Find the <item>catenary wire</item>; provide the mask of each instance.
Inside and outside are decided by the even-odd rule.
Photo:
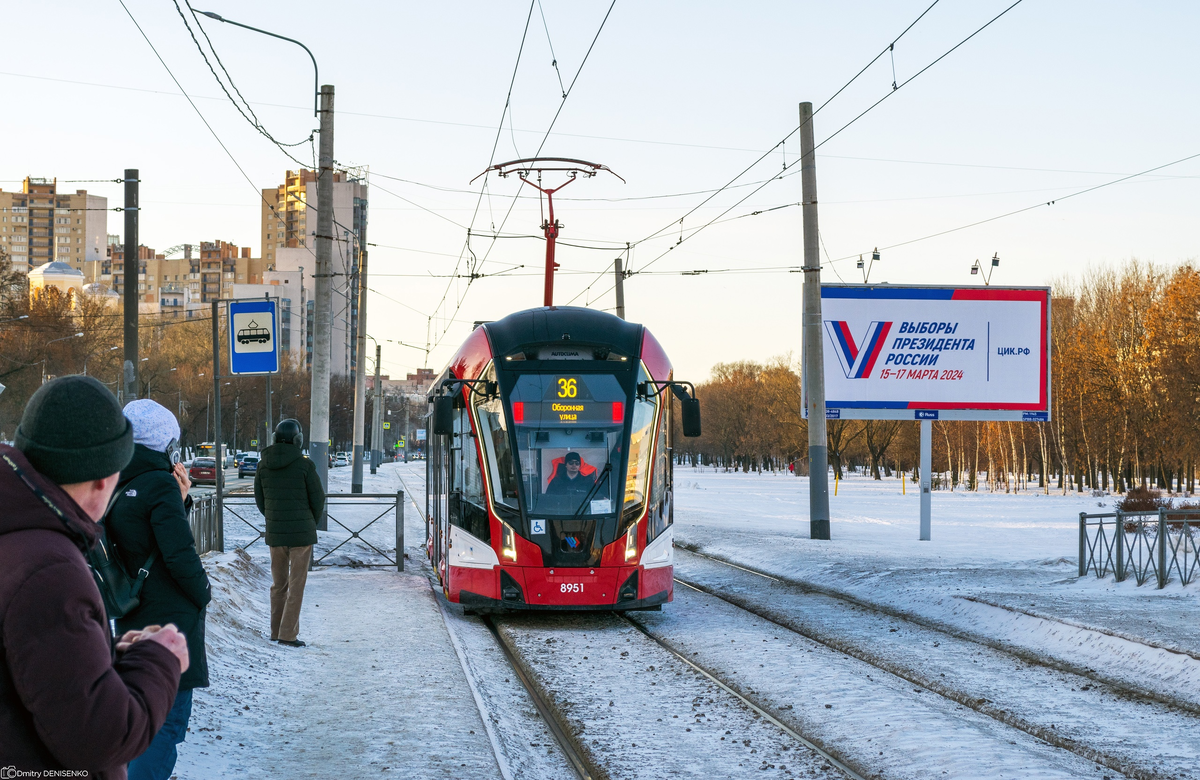
[[[887,93],[838,129],[814,146],[813,153],[869,113],[894,94],[930,69],[1005,15],[1024,0],[1016,0],[1011,4],[972,33]],[[767,185],[764,183],[686,237],[681,236],[679,241],[638,269],[634,274],[639,273],[655,263],[685,241],[693,237],[704,229],[716,223],[732,210],[743,203]],[[801,163],[804,158],[799,158],[788,165],[788,169]],[[827,105],[829,100],[822,105]]]
[[[177,0],[173,0],[174,5],[190,36],[206,65],[226,96],[245,120],[249,123],[261,134],[277,146],[290,159],[302,166],[306,165],[296,158],[285,146],[295,146],[305,143],[308,139],[297,143],[285,145],[278,141],[263,127],[247,104],[246,109],[251,111],[249,116],[242,107],[230,94],[224,83],[218,75],[193,30]],[[245,101],[213,47],[213,55],[224,72],[235,92]],[[211,47],[211,42],[197,19],[196,23]],[[185,1],[194,18],[195,10]]]

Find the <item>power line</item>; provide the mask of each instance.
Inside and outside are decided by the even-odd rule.
[[[127,14],[177,87],[217,142],[259,198],[274,214],[275,208],[262,195],[261,191],[250,178],[244,169],[236,159],[178,80],[126,5],[124,0],[118,0]],[[310,255],[313,250],[309,249]]]
[[[562,96],[566,98],[566,90],[563,86],[561,72],[558,66],[557,58],[554,52],[553,45],[546,20],[543,7],[542,8],[541,0],[537,0],[537,6],[542,19],[548,43],[552,57],[552,64],[558,79]]]
[[[685,240],[682,231],[683,222],[723,191],[733,187],[737,181],[757,166],[803,127],[801,124],[789,132],[779,141],[725,184],[709,193],[707,197],[677,220],[671,222],[642,239],[632,243],[634,245],[642,243],[658,236],[676,224],[680,226],[680,237],[677,243],[642,267],[648,267]],[[940,0],[934,1],[888,45],[877,54],[852,77],[818,107],[809,118],[809,122],[852,84],[885,54],[893,51],[895,43],[902,39]],[[707,227],[765,187],[770,182],[783,177],[789,168],[802,160],[798,157],[791,165],[785,164],[782,173],[760,183],[751,193],[728,208],[708,223],[693,232],[691,236]],[[569,300],[568,304],[576,300],[609,272],[605,269],[598,273],[596,279],[575,296]],[[608,291],[615,288],[615,283]]]
[[[612,0],[610,6],[602,20],[569,86],[563,94],[561,102],[534,155],[535,159],[540,155],[561,113],[563,108],[592,52],[597,41],[615,5],[616,0]],[[516,204],[520,193],[516,193],[512,200],[497,232],[502,231]],[[491,249],[495,247],[495,241],[493,241],[483,259],[479,264],[480,266],[487,261]]]
[[[261,134],[273,143],[290,159],[302,167],[307,164],[295,158],[286,147],[298,146],[311,140],[311,133],[309,138],[294,144],[284,144],[277,140],[263,126],[248,104],[220,59],[207,34],[189,3],[185,2],[218,63],[234,91],[246,106],[246,110],[234,99],[217,73],[191,27],[177,0],[172,0],[177,11],[197,49],[208,68],[226,96],[245,120]]]
[[[675,220],[636,243],[641,243],[662,233],[677,223],[681,224],[688,217],[759,164],[801,129],[802,124],[789,132],[778,142],[724,185],[716,190],[695,207],[686,213],[679,220]],[[895,43],[899,42],[940,0],[936,0],[931,4],[886,47],[885,47],[832,95],[813,111],[810,121],[851,85],[885,54],[893,50]],[[784,165],[784,171],[800,162],[800,157],[790,165]],[[774,177],[763,183],[768,183],[779,177]]]
[[[495,155],[503,128],[505,117],[509,115],[512,93],[522,56],[536,0],[531,0],[518,51],[502,111],[489,157],[488,168],[494,163]],[[487,188],[487,178],[485,177],[479,192],[467,232],[467,236],[454,267],[453,274],[457,273],[465,255],[470,249],[470,233],[473,228]],[[453,285],[453,280],[448,283],[442,296],[434,310],[435,314],[440,311],[448,296]],[[465,298],[465,291],[464,296],[458,299],[452,318],[457,314]],[[438,346],[448,331],[448,326],[439,336],[433,347]]]
[[[1057,203],[1108,187],[1195,159],[1200,158],[1200,152],[1147,169],[1138,173],[1127,175],[1104,183],[1079,190],[1049,201],[1041,202],[994,216],[917,238],[881,247],[881,250],[896,248],[931,239],[1009,217],[1043,207],[1052,206]],[[856,253],[827,262],[834,263],[854,258],[860,253]]]
[[[449,223],[463,230],[469,230],[468,227],[433,210],[391,191],[384,188],[376,183],[370,185],[398,199]]]
[[[962,46],[1022,2],[1024,0],[1016,0],[1013,3],[983,25],[899,85],[893,85],[893,89],[824,139],[814,147],[814,152],[861,119],[883,102]],[[685,239],[682,235],[677,243],[660,254],[633,273],[638,273],[659,260],[685,240],[692,238],[702,230],[715,223],[735,208],[743,203],[770,183],[766,182],[758,187],[708,222],[693,232]],[[785,171],[799,164],[804,158],[799,158],[786,166]],[[905,33],[922,18],[920,17],[905,29]],[[835,97],[847,87],[848,83],[832,97]],[[823,103],[821,107],[827,106],[832,98]],[[923,17],[933,6],[931,5],[921,16]],[[855,78],[863,72],[859,71]]]

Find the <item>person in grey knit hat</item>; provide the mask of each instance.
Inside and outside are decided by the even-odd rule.
[[[190,484],[184,467],[171,456],[177,452],[180,429],[173,412],[151,399],[139,399],[126,405],[123,412],[132,425],[134,448],[133,459],[123,468],[115,494],[117,498],[105,520],[108,534],[126,571],[148,570],[137,608],[117,620],[118,631],[137,631],[149,625],[174,624],[186,635],[190,667],[181,677],[178,694],[166,721],[144,754],[129,762],[128,780],[169,780],[177,759],[177,745],[184,742],[191,713],[193,689],[209,685],[205,643],[205,609],[211,597],[209,580],[196,550],[188,519],[191,503],[188,491]]]
[[[143,752],[166,720],[189,660],[186,640],[174,625],[152,625],[114,639],[104,605],[85,556],[98,538],[97,522],[103,517],[121,470],[129,463],[134,449],[133,427],[110,392],[94,378],[67,375],[44,384],[30,397],[15,435],[15,446],[0,445],[0,648],[0,740],[0,765],[37,777],[72,769],[90,777],[123,780],[126,763]]]

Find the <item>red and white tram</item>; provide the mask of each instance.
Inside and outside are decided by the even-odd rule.
[[[680,398],[684,435],[700,435],[699,405],[684,383],[673,382],[671,363],[647,328],[592,309],[548,307],[519,312],[475,328],[434,384],[429,398],[432,422],[427,465],[427,550],[448,599],[478,611],[505,609],[655,609],[673,597],[672,473],[671,452],[673,397]]]

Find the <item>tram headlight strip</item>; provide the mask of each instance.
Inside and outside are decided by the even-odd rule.
[[[626,539],[625,558],[626,562],[636,559],[638,554],[637,545],[637,532],[638,524],[636,523],[631,526],[626,535]]]
[[[518,559],[515,547],[515,534],[512,528],[508,524],[501,521],[502,531],[502,556],[514,562]]]

